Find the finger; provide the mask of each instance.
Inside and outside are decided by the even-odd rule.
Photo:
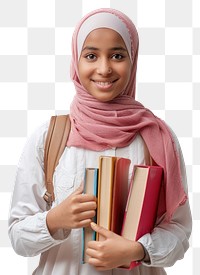
[[[97,254],[96,250],[92,249],[88,247],[87,246],[86,253],[89,257],[96,258],[96,252]]]
[[[80,204],[80,212],[91,211],[91,210],[95,211],[97,207],[96,202],[92,201],[88,201],[90,202],[85,202]]]
[[[90,194],[81,194],[79,197],[79,201],[82,202],[87,202],[92,201],[97,202],[97,199],[94,195]]]
[[[96,214],[94,210],[90,210],[92,211],[87,211],[79,213],[77,216],[77,220],[80,221],[90,219],[92,222],[92,219],[95,215]]]
[[[86,220],[82,220],[77,223],[76,228],[84,228],[89,226],[91,222],[91,219],[84,219]]]
[[[89,264],[94,266],[95,268],[99,268],[99,270],[102,268],[104,268],[104,265],[102,261],[95,257],[90,257],[88,261]]]
[[[88,263],[96,267],[102,267],[100,268],[104,267],[104,261],[102,261],[101,257],[98,252],[92,249],[87,249],[86,252],[89,257]]]
[[[92,229],[96,232],[103,236],[103,237],[107,238],[111,237],[112,233],[112,232],[100,226],[93,222],[91,222],[91,225],[90,223]]]
[[[112,268],[108,268],[105,264],[105,263],[100,260],[99,259],[90,257],[88,261],[89,264],[93,266],[94,266],[97,271],[103,271],[111,269]]]
[[[100,242],[96,241],[89,241],[87,244],[87,249],[90,249],[94,251],[99,250],[98,243]]]

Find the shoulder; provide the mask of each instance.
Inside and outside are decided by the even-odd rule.
[[[49,120],[44,122],[40,125],[28,136],[26,145],[29,146],[33,146],[37,149],[39,150],[43,150],[44,148],[46,137],[47,134],[50,121],[50,118]]]
[[[173,129],[172,130],[171,126],[165,123],[171,136],[173,142],[175,146],[175,148],[178,152],[182,150],[181,149],[178,137],[177,136]]]
[[[39,126],[28,136],[19,159],[18,166],[18,168],[25,169],[32,167],[33,169],[37,169],[39,163],[40,167],[44,166],[43,165],[44,153],[44,149],[47,131],[48,131],[49,122],[50,120],[43,123]]]

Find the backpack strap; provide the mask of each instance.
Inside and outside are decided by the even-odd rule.
[[[44,196],[45,201],[47,202],[50,207],[55,199],[53,183],[53,176],[55,169],[58,164],[60,158],[66,146],[66,143],[69,135],[70,129],[70,120],[69,115],[60,115],[58,116],[52,116],[50,122],[45,143],[44,154],[44,164],[45,182],[46,188],[47,190]]]

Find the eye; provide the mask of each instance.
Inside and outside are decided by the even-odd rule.
[[[120,54],[121,53],[117,53],[112,55],[112,59],[120,60],[124,59],[124,55]]]
[[[90,54],[85,55],[85,58],[90,61],[94,61],[96,58],[96,56],[95,55],[90,53]]]

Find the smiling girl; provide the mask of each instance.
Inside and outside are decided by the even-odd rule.
[[[13,247],[18,254],[25,256],[33,256],[41,254],[40,264],[33,274],[50,275],[84,275],[88,274],[97,275],[104,274],[124,275],[128,274],[137,275],[161,275],[166,274],[164,267],[173,265],[177,260],[182,259],[189,246],[188,240],[191,232],[191,217],[189,203],[187,197],[187,188],[185,168],[180,147],[177,138],[163,121],[158,118],[135,99],[136,74],[138,53],[138,36],[135,26],[127,16],[117,10],[109,9],[100,9],[87,14],[80,22],[75,29],[72,41],[72,52],[71,77],[76,89],[76,94],[70,108],[71,131],[68,139],[67,145],[54,174],[55,202],[50,210],[46,211],[46,202],[42,199],[45,191],[43,164],[43,158],[45,138],[48,127],[48,123],[43,124],[28,141],[19,163],[9,222],[9,233]],[[135,164],[145,164],[145,147],[146,145],[154,162],[164,168],[164,184],[160,199],[156,224],[152,232],[143,236],[136,242],[126,239],[91,222],[96,210],[96,199],[93,195],[83,194],[83,180],[85,167],[98,167],[98,160],[100,155],[109,155],[131,159],[130,174]],[[91,226],[95,231],[104,236],[104,240],[89,242],[87,252],[89,259],[88,263],[81,265],[81,237],[82,227]],[[131,270],[126,270],[118,267],[128,265],[132,261],[141,261],[140,265]]]

